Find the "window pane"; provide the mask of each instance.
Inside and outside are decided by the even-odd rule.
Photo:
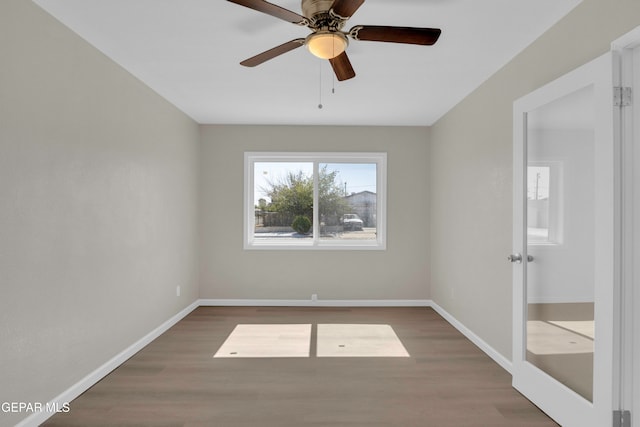
[[[530,245],[560,245],[563,241],[563,187],[562,183],[563,161],[546,161],[544,162],[531,162],[527,168],[527,238]]]
[[[309,250],[386,250],[385,202],[386,198],[386,153],[341,153],[273,152],[257,153],[246,152],[245,157],[244,249],[276,250],[287,250],[294,248]]]
[[[349,240],[353,241],[362,240],[377,240],[377,171],[375,163],[319,163],[319,200],[320,239],[327,241]]]
[[[254,184],[253,189],[255,213],[254,237],[257,243],[261,242],[276,243],[299,242],[303,240],[310,240],[312,236],[313,206],[313,162],[254,162]]]
[[[528,209],[527,215],[528,235],[529,242],[545,242],[549,240],[549,204],[550,200],[549,196],[550,190],[550,167],[544,166],[528,166],[527,171],[527,197],[528,201],[527,205]]]

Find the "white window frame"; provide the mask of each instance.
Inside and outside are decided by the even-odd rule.
[[[245,250],[386,250],[386,227],[387,153],[380,152],[244,152],[244,186],[243,245]],[[313,163],[314,177],[314,193],[313,238],[294,242],[288,241],[279,242],[269,241],[260,241],[254,238],[255,222],[254,183],[254,166],[255,162],[302,162]],[[318,232],[319,228],[318,201],[318,168],[320,163],[376,163],[376,207],[377,213],[376,240],[333,240],[321,239]]]

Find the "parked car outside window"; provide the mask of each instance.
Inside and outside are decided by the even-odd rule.
[[[350,231],[357,230],[363,230],[363,222],[357,214],[344,214],[342,219],[344,230],[348,230]]]

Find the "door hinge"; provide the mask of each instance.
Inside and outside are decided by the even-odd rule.
[[[612,427],[631,427],[631,415],[630,411],[626,410],[614,410],[613,413],[613,422]]]
[[[624,107],[632,105],[632,87],[614,87],[613,95],[614,99],[614,106],[620,107]]]

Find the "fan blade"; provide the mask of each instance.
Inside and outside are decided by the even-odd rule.
[[[244,6],[251,9],[262,12],[264,13],[289,22],[302,25],[307,23],[307,19],[304,17],[294,12],[263,0],[227,0],[233,3]]]
[[[304,45],[305,39],[302,38],[293,40],[266,51],[245,60],[240,63],[241,65],[249,67],[254,67],[263,63],[278,56],[288,52],[297,48]]]
[[[364,2],[364,0],[335,0],[331,7],[334,14],[340,17],[347,18],[351,17],[359,8]]]
[[[384,26],[356,26],[350,30],[349,35],[356,40],[388,42],[423,45],[433,45],[438,39],[441,33],[441,29],[425,28],[399,27]]]
[[[352,78],[356,75],[354,70],[346,53],[347,52],[343,52],[336,57],[329,60],[338,80],[341,81],[347,80]]]

